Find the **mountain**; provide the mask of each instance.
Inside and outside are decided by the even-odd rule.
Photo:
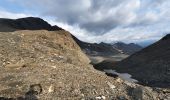
[[[141,50],[142,48],[142,47],[138,45],[133,43],[127,44],[126,44],[122,42],[118,42],[114,44],[113,43],[113,47],[117,49],[126,54],[131,55],[136,52]]]
[[[135,79],[139,80],[142,84],[159,87],[170,87],[170,45],[170,34],[167,35],[157,42],[146,48],[136,53],[124,60],[116,64],[114,68],[116,71],[124,73],[128,73],[132,75]]]
[[[1,19],[0,24],[1,24],[0,31],[0,78],[0,100],[69,100],[78,100],[82,99],[85,100],[108,99],[118,100],[122,99],[129,100],[134,100],[150,98],[148,99],[151,100],[157,97],[158,93],[156,92],[152,97],[147,94],[152,94],[153,90],[149,91],[144,86],[138,85],[134,83],[129,83],[119,78],[114,78],[107,76],[103,73],[96,70],[88,63],[90,62],[86,55],[82,52],[80,48],[74,40],[69,32],[65,31],[60,28],[53,30],[53,26],[51,26],[47,23],[41,19],[37,18],[32,18],[27,18],[13,20],[9,19]]]
[[[73,37],[73,38],[76,42],[87,55],[96,56],[113,56],[119,54],[123,54],[121,53],[125,54],[130,55],[142,49],[142,47],[138,45],[133,43],[129,44],[126,44],[121,42],[113,44],[105,43],[102,42],[98,44],[96,43],[90,43],[84,42],[78,39],[74,36]]]
[[[88,55],[96,56],[94,55],[101,56],[105,56],[118,54],[121,53],[117,50],[113,48],[111,44],[103,43],[98,44],[96,43],[89,43],[81,41],[74,36],[73,37],[73,38],[83,51]]]
[[[14,19],[10,19],[0,18],[0,32],[12,32],[18,30],[42,30],[44,29],[50,31],[61,30],[63,29],[57,26],[52,26],[42,19],[34,17],[26,17],[28,18]],[[82,49],[84,51],[88,54],[91,55],[114,55],[120,53],[120,51],[116,49],[112,48],[111,44],[103,43],[98,44],[96,43],[91,43],[83,42],[79,40],[75,37],[73,35],[73,37],[75,40],[79,45]],[[131,52],[133,52],[132,50]]]
[[[56,26],[52,26],[42,19],[34,17],[28,17],[26,18],[14,19],[10,19],[0,18],[0,31],[3,32],[7,32],[11,31],[12,33],[12,31],[21,30],[43,30],[43,29],[51,31],[58,30],[62,30],[60,27]]]
[[[80,40],[74,36],[72,34],[72,36],[75,41],[80,47],[84,53],[88,56],[91,61],[91,64],[95,65],[104,61],[109,61],[109,62],[111,61],[116,62],[126,58],[130,55],[131,55],[136,52],[142,49],[142,47],[138,45],[133,43],[129,44],[126,44],[122,42],[116,43],[115,44],[100,42],[102,43],[92,43],[84,42]]]

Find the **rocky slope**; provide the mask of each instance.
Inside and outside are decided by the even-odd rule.
[[[170,34],[169,34],[163,38],[159,41],[148,47],[138,52],[126,59],[118,63],[115,68],[117,71],[122,72],[130,73],[134,78],[138,80],[142,83],[146,85],[154,86],[159,87],[166,87],[170,88],[170,45],[169,47],[170,41]]]
[[[66,100],[81,100],[79,99],[88,100],[110,99],[117,100],[155,100],[165,98],[163,92],[164,91],[160,91],[147,87],[146,87],[125,81],[117,77],[115,78],[106,76],[104,73],[95,70],[89,63],[89,59],[84,55],[79,47],[76,43],[72,38],[70,33],[66,31],[62,30],[49,31],[47,30],[19,30],[21,31],[7,32],[0,32],[0,95],[0,100]],[[25,24],[32,22],[30,21]],[[13,27],[13,29],[18,30]]]

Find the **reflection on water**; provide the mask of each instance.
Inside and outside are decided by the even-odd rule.
[[[114,70],[103,70],[107,73],[116,74],[117,75],[122,79],[126,81],[135,83],[138,82],[138,81],[132,78],[131,77],[133,76],[127,73],[119,73]]]

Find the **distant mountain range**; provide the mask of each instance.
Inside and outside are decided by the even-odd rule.
[[[124,42],[119,42],[114,44],[104,43],[105,42],[97,43],[90,43],[84,42],[78,39],[74,36],[73,37],[73,38],[81,48],[87,55],[98,56],[112,56],[118,54],[125,54],[130,55],[136,52],[141,50],[142,48],[142,47],[138,45],[133,43],[128,44],[122,43]]]
[[[123,53],[130,55],[136,52],[142,50],[140,49],[144,48],[139,45],[134,43],[126,44],[122,42],[118,42],[112,45],[114,48],[119,50]]]

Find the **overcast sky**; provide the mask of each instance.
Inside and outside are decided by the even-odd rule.
[[[91,42],[113,42],[117,41],[130,42],[137,42],[158,40],[159,39],[166,34],[170,32],[170,0],[0,0],[0,18],[19,18],[23,17],[32,16],[40,17],[52,24],[55,25],[55,24],[69,31],[80,39],[84,41]]]

